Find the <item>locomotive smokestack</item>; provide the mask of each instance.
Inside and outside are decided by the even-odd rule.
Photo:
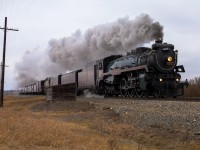
[[[154,42],[157,44],[162,44],[163,42],[162,38],[158,39]]]
[[[44,54],[36,54],[36,52],[32,51],[24,55],[20,62],[17,63],[15,68],[18,73],[17,79],[20,85],[23,83],[28,83],[23,80],[29,80],[30,74],[32,79],[41,80],[47,76],[51,76],[69,70],[73,70],[81,68],[88,62],[94,60],[110,55],[115,54],[120,54],[128,51],[149,42],[159,38],[163,38],[163,28],[159,22],[155,22],[150,16],[146,14],[139,15],[135,19],[131,20],[127,17],[117,19],[117,21],[110,23],[99,25],[94,27],[87,30],[83,33],[79,30],[78,30],[70,36],[59,39],[53,39],[49,41],[49,46]],[[29,64],[33,67],[28,66]]]

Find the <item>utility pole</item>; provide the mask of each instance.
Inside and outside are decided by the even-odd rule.
[[[0,107],[3,107],[4,90],[4,82],[5,68],[5,62],[6,48],[6,36],[7,30],[16,31],[18,31],[18,29],[7,28],[7,17],[5,17],[5,23],[4,28],[0,27],[0,29],[3,29],[4,31],[4,35],[3,50],[3,59],[2,57],[3,62],[2,66],[2,70],[1,74],[2,72],[1,79],[1,86],[0,101]]]

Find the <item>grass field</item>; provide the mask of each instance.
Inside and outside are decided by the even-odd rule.
[[[89,149],[93,150],[100,149],[116,149],[134,149],[139,146],[133,142],[128,142],[127,143],[125,139],[116,146],[116,141],[122,140],[117,137],[112,137],[107,134],[103,134],[95,130],[90,128],[87,123],[81,122],[74,123],[60,120],[56,118],[58,118],[69,114],[76,113],[85,113],[77,110],[72,112],[64,109],[57,109],[54,111],[33,111],[32,107],[41,103],[45,103],[45,98],[41,96],[37,97],[33,97],[23,96],[18,97],[6,96],[4,103],[4,107],[0,109],[0,119],[1,117],[0,125],[0,149],[63,149]]]

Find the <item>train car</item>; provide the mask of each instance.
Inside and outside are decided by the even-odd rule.
[[[44,82],[44,87],[45,89],[56,86],[63,85],[75,84],[77,89],[79,83],[78,80],[78,73],[82,71],[82,69],[81,69],[79,70],[78,70],[70,72],[64,74],[60,74],[56,76],[46,78],[46,80]]]
[[[80,83],[78,77],[78,73],[82,72],[82,69],[78,69],[80,70],[77,70],[63,74],[61,76],[61,84],[63,85],[67,84],[71,84],[75,83],[77,87],[78,87]]]
[[[34,93],[37,95],[44,95],[45,93],[44,88],[44,84],[45,80],[40,80],[42,81],[37,81],[35,84]]]
[[[42,81],[38,81],[36,82],[31,84],[24,87],[19,88],[19,94],[22,95],[44,95],[45,93],[44,88],[44,84],[45,80],[40,80]]]
[[[56,76],[46,78],[46,80],[44,82],[44,87],[45,89],[50,87],[60,85],[61,83],[61,74]]]
[[[78,86],[79,90],[84,89],[95,89],[95,85],[96,77],[95,73],[96,67],[95,69],[96,65],[96,61],[92,61],[94,62],[87,63],[84,69],[80,72],[79,71],[78,78]]]
[[[21,87],[20,89],[19,87],[19,94],[22,95],[25,93],[25,87]]]

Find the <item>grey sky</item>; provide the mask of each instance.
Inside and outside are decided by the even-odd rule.
[[[121,17],[129,16],[130,19],[134,19],[137,16],[143,13],[149,14],[155,21],[159,21],[164,27],[164,41],[175,45],[175,48],[179,50],[179,64],[184,64],[187,73],[181,75],[183,79],[195,77],[200,75],[199,62],[198,63],[200,51],[199,49],[200,45],[200,19],[199,21],[200,13],[200,1],[192,0],[169,0],[165,1],[155,0],[0,0],[0,26],[4,27],[4,17],[8,16],[8,27],[18,28],[19,32],[8,31],[8,36],[7,45],[6,62],[9,66],[6,70],[5,89],[11,89],[15,88],[16,83],[15,79],[16,73],[14,70],[15,63],[19,61],[23,55],[27,50],[31,51],[37,48],[37,52],[43,51],[48,48],[48,42],[52,39],[58,39],[69,36],[79,28],[82,32],[97,25],[112,22]],[[3,32],[0,32],[0,49],[3,49]]]

